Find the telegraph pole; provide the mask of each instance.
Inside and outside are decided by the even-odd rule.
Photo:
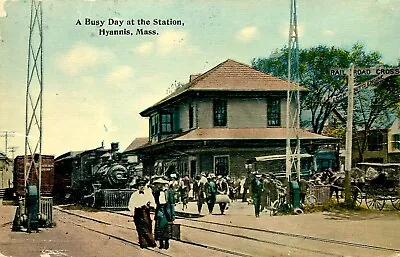
[[[348,72],[348,100],[347,117],[346,132],[345,153],[346,151],[345,160],[345,188],[344,186],[345,194],[345,201],[347,205],[351,205],[350,186],[351,186],[350,175],[352,164],[352,138],[353,120],[354,98],[354,64],[350,64]]]
[[[9,150],[12,154],[12,160],[14,160],[14,156],[15,158],[14,153],[17,151],[15,150],[19,148],[16,146],[12,146],[8,147]]]
[[[0,136],[1,137],[5,137],[5,155],[7,158],[8,144],[8,137],[14,137],[14,133],[16,132],[7,131],[7,129],[5,132],[4,130]]]

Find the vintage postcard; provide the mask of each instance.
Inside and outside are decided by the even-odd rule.
[[[400,256],[399,210],[400,206],[400,51],[399,42],[400,8],[398,0],[348,0],[328,1],[306,0],[193,1],[175,0],[0,0],[0,229],[0,257],[34,256],[41,257],[68,256]]]

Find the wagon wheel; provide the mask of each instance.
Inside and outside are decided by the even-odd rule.
[[[398,210],[400,210],[400,198],[396,197],[392,197],[394,198],[391,198],[391,202],[394,208]]]
[[[275,201],[271,203],[270,216],[274,216],[277,215],[280,202],[279,204],[279,200],[275,200]]]
[[[304,200],[306,205],[311,206],[312,206],[316,205],[317,201],[317,199],[314,195],[308,194],[310,195],[306,195],[305,200]]]
[[[362,196],[363,194],[360,188],[356,186],[353,186],[352,189],[352,198],[354,206],[358,207],[362,205],[363,198]]]
[[[382,192],[379,190],[368,193],[367,193],[365,198],[366,204],[369,209],[375,209],[382,210],[384,207],[385,203],[385,199],[378,193]]]

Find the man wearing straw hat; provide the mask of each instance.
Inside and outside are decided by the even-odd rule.
[[[152,222],[150,216],[150,206],[154,206],[154,200],[153,195],[149,191],[145,189],[145,181],[141,180],[136,183],[139,187],[138,190],[133,193],[130,198],[128,206],[129,210],[132,212],[134,221],[138,235],[139,240],[139,244],[141,248],[152,247],[156,246],[155,240],[152,231]]]
[[[172,223],[175,218],[175,209],[174,194],[172,188],[172,184],[170,187],[168,181],[160,178],[153,182],[155,187],[154,196],[156,205],[155,216],[155,240],[158,240],[160,244],[159,247],[161,249],[169,249],[169,241],[172,237]]]

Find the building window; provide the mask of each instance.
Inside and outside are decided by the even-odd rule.
[[[188,162],[185,160],[183,160],[178,162],[178,173],[180,177],[185,177],[183,176],[189,175]]]
[[[169,114],[161,114],[161,133],[172,133],[172,114],[168,113]]]
[[[280,99],[268,99],[267,104],[267,122],[268,126],[278,126],[282,125],[280,123],[281,110],[280,105]]]
[[[150,117],[150,135],[153,136],[157,134],[158,134],[159,120],[159,116],[160,115],[156,114]]]
[[[393,137],[393,142],[394,140],[393,145],[394,150],[400,150],[400,134],[394,134]]]
[[[368,144],[368,151],[379,151],[383,149],[383,134],[380,132],[373,132],[369,134],[367,138]]]
[[[214,171],[216,176],[220,175],[225,176],[229,175],[229,156],[215,156],[214,159]]]
[[[214,100],[213,106],[214,118],[214,126],[226,126],[227,124],[227,101],[225,100],[217,99],[219,100]]]
[[[194,127],[194,105],[195,104],[191,103],[189,105],[189,127],[190,129]]]

